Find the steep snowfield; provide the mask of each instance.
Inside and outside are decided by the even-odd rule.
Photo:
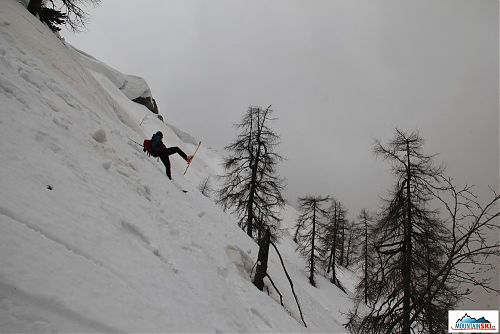
[[[249,278],[257,253],[257,246],[234,223],[235,219],[221,210],[195,188],[203,178],[219,172],[219,154],[203,146],[186,176],[181,175],[186,165],[179,156],[172,157],[174,183],[166,178],[162,163],[146,156],[131,139],[140,142],[157,130],[163,131],[168,146],[178,146],[187,152],[194,151],[196,139],[176,128],[162,123],[144,107],[131,101],[122,87],[125,80],[132,82],[135,93],[151,94],[144,80],[124,75],[91,57],[66,46],[15,0],[1,0],[0,8],[0,332],[344,332],[342,315],[350,306],[349,299],[325,279],[318,278],[318,289],[307,284],[304,260],[296,255],[294,243],[285,235],[279,246],[293,280],[309,328],[302,326],[297,308],[276,254],[271,251],[270,274],[284,295],[285,310],[279,303],[279,297],[270,286],[271,296],[256,290]],[[286,226],[291,226],[295,213],[290,207],[285,214]],[[343,281],[352,286],[355,278],[349,277]]]
[[[151,97],[151,90],[144,79],[133,75],[125,75],[107,65],[102,63],[86,53],[71,46],[67,46],[73,50],[74,50],[81,64],[88,69],[96,71],[104,75],[126,96],[131,100],[132,100],[138,97]]]

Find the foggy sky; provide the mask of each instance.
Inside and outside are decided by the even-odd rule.
[[[418,129],[426,141],[425,153],[439,153],[435,162],[446,162],[448,174],[461,184],[474,184],[485,201],[489,196],[488,184],[497,190],[499,173],[498,66],[498,1],[424,0],[413,1],[289,0],[149,0],[135,1],[105,0],[99,8],[90,11],[92,20],[87,31],[76,35],[64,32],[64,36],[70,43],[123,72],[145,77],[166,120],[216,148],[221,148],[231,142],[236,134],[232,124],[238,121],[249,105],[273,106],[276,118],[274,127],[281,135],[280,153],[287,158],[279,170],[287,180],[286,198],[293,204],[298,196],[310,194],[332,195],[345,204],[353,220],[364,206],[374,212],[380,205],[380,199],[392,185],[389,163],[375,159],[372,151],[374,138],[385,143],[393,137],[395,127],[409,131]]]

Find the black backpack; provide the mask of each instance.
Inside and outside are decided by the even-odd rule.
[[[152,136],[151,141],[151,147],[153,151],[160,151],[163,145],[162,141],[162,137],[160,134],[156,133]]]

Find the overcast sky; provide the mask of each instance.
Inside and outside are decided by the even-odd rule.
[[[344,203],[353,219],[363,206],[375,211],[380,205],[379,196],[383,196],[393,183],[388,163],[376,159],[372,153],[373,140],[379,137],[384,143],[393,137],[395,127],[406,130],[418,129],[426,141],[425,152],[440,154],[435,160],[446,162],[449,174],[461,183],[476,184],[481,195],[488,194],[487,185],[498,187],[499,163],[498,111],[499,13],[498,0],[414,0],[355,1],[349,0],[143,0],[139,1],[105,0],[100,7],[92,10],[88,31],[75,35],[64,32],[64,36],[70,43],[123,72],[145,77],[166,120],[214,147],[221,148],[231,142],[236,134],[232,124],[238,121],[249,105],[273,106],[278,121],[273,125],[282,137],[281,152],[288,160],[282,163],[281,173],[287,180],[286,197],[294,204],[296,197],[308,194],[331,194]]]

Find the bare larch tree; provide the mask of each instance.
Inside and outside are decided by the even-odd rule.
[[[343,225],[345,224],[347,211],[342,203],[336,199],[332,199],[330,207],[328,209],[327,217],[328,220],[324,228],[324,233],[319,237],[327,255],[325,258],[325,265],[327,274],[331,273],[330,281],[334,284],[340,287],[340,283],[336,276],[336,264],[339,257],[336,250],[340,250],[341,240],[341,230]]]
[[[377,140],[375,147],[375,153],[392,162],[393,172],[396,178],[394,189],[387,200],[373,228],[377,260],[368,276],[368,281],[373,293],[367,297],[370,304],[360,312],[359,303],[350,315],[347,327],[354,333],[446,333],[446,326],[442,320],[446,315],[446,311],[454,306],[460,298],[471,292],[463,289],[464,283],[474,284],[498,293],[498,289],[492,288],[474,269],[468,270],[467,264],[490,267],[484,259],[490,256],[499,256],[498,240],[491,241],[484,236],[492,229],[498,231],[498,196],[495,192],[493,198],[485,207],[479,203],[469,187],[458,190],[449,179],[443,176],[444,168],[434,166],[432,156],[422,153],[423,140],[416,132],[408,133],[396,130],[395,138],[385,147]],[[433,208],[437,202],[441,202],[440,206]]]
[[[322,231],[322,227],[324,219],[327,215],[327,211],[321,207],[330,199],[328,197],[316,196],[307,196],[298,199],[298,207],[300,214],[297,219],[298,235],[298,249],[301,254],[308,259],[309,281],[311,285],[316,286],[314,276],[317,257],[321,258],[324,252],[318,244],[317,242],[318,236]]]
[[[351,260],[352,260],[354,256],[355,250],[354,251],[355,245],[354,240],[356,231],[355,230],[356,226],[354,221],[349,221],[346,226],[346,239],[347,239],[346,243],[345,260],[345,268],[349,268],[351,264]]]
[[[439,242],[437,235],[424,239],[423,234],[427,231],[431,231],[430,224],[439,226],[439,222],[434,211],[428,209],[430,198],[426,185],[442,172],[442,168],[433,165],[431,156],[425,155],[422,151],[423,139],[415,132],[409,134],[396,130],[395,138],[385,147],[377,140],[374,150],[376,154],[391,162],[396,181],[394,189],[386,203],[374,228],[374,232],[376,237],[375,246],[380,258],[380,265],[371,276],[370,285],[376,286],[378,291],[369,313],[365,316],[355,329],[360,332],[380,333],[392,326],[395,331],[405,334],[410,334],[412,326],[422,327],[422,324],[412,324],[411,319],[413,306],[412,297],[417,293],[417,283],[425,272],[425,262],[421,265],[415,261],[421,256],[420,251],[425,248],[425,242],[435,241]],[[400,318],[400,322],[395,324],[394,319]]]
[[[373,220],[372,216],[368,213],[367,209],[363,208],[360,213],[358,217],[362,225],[362,238],[363,242],[361,247],[360,258],[363,264],[363,276],[358,286],[358,290],[362,291],[365,304],[368,304],[368,293],[369,287],[368,278],[369,268],[373,268],[374,263],[373,258],[374,249],[373,244],[372,238],[371,227]]]
[[[269,228],[274,240],[281,221],[280,212],[285,203],[281,193],[284,188],[284,180],[277,175],[277,164],[283,159],[276,151],[280,138],[268,124],[273,121],[271,105],[265,109],[251,106],[245,113],[241,122],[235,125],[241,131],[233,143],[224,148],[231,154],[224,161],[225,174],[221,176],[223,186],[218,191],[217,203],[221,205],[224,210],[230,210],[240,218],[239,225],[250,237],[254,237],[256,232],[259,241],[265,228]]]

